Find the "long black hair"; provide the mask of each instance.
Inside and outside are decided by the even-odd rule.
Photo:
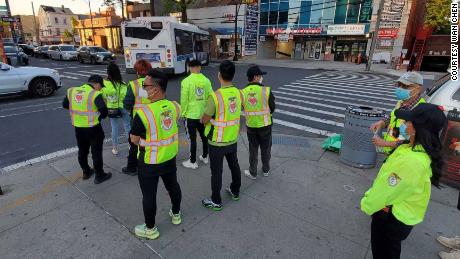
[[[111,62],[107,67],[107,75],[109,80],[113,82],[121,84],[123,81],[120,70],[118,66],[118,65],[113,62]]]
[[[414,148],[418,143],[424,148],[426,153],[430,156],[431,160],[431,167],[432,171],[431,184],[439,188],[440,187],[439,182],[440,178],[442,174],[442,169],[444,164],[442,154],[442,144],[439,132],[434,132],[427,129],[423,127],[417,127],[417,124],[413,123],[414,127],[416,131],[415,135]]]

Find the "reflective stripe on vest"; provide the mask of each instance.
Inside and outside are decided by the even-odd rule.
[[[217,106],[218,116],[218,122],[224,122],[225,120],[225,110],[224,101],[222,95],[220,91],[218,91],[216,92],[217,102],[218,100]],[[217,126],[217,142],[222,142],[224,131],[224,127],[227,127],[225,126]],[[216,123],[215,119],[214,122]]]
[[[222,127],[222,128],[236,125],[240,124],[240,119],[238,119],[231,121],[224,122],[216,121],[212,119],[211,118],[210,123],[213,125],[217,127]]]
[[[140,139],[139,145],[144,147],[146,146],[153,147],[157,147],[166,146],[170,145],[179,139],[178,134],[176,134],[171,137],[171,138],[163,140],[155,141],[147,141],[144,139]]]
[[[97,91],[92,88],[86,98],[86,110],[79,110],[73,105],[74,99],[74,92],[75,88],[70,88],[68,92],[69,106],[69,112],[71,117],[72,125],[78,127],[91,127],[95,126],[99,124],[97,118],[100,114],[95,107],[94,100]],[[85,116],[86,124],[80,124],[80,120],[76,120],[75,116]]]
[[[157,139],[157,124],[154,117],[152,112],[151,111],[148,107],[141,107],[139,111],[137,112],[142,112],[147,119],[150,129],[146,129],[146,134],[149,134],[149,139]],[[150,163],[155,164],[157,163],[157,156],[158,146],[151,146],[150,159]]]

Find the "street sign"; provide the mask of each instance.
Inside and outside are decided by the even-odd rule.
[[[13,17],[1,17],[1,20],[4,22],[17,22],[18,20],[17,18]]]

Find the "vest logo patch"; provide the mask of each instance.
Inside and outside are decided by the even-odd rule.
[[[170,130],[172,127],[173,123],[172,116],[171,118],[172,111],[170,110],[168,110],[161,113],[161,125],[164,130]]]
[[[388,184],[393,187],[394,187],[399,183],[401,179],[394,173],[392,173],[388,178]]]
[[[256,93],[249,93],[248,101],[251,106],[253,106],[257,105],[257,100],[258,102],[256,95]]]
[[[204,93],[204,89],[200,87],[197,87],[195,91],[195,94],[198,96],[203,96]]]
[[[237,108],[236,105],[237,107],[236,102],[236,98],[234,97],[232,97],[228,99],[229,101],[229,110],[231,113],[235,113]]]
[[[83,101],[83,92],[79,91],[78,91],[74,97],[74,101],[79,104],[81,104]]]

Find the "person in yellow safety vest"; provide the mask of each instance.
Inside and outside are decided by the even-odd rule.
[[[69,88],[66,96],[63,101],[63,108],[68,109],[70,113],[71,121],[75,129],[78,151],[78,161],[83,171],[83,180],[89,179],[95,171],[95,176],[94,183],[99,184],[111,178],[112,174],[103,172],[103,142],[105,137],[103,129],[99,120],[106,118],[108,113],[107,108],[100,91],[104,85],[102,76],[97,75],[93,75],[88,78],[88,83],[78,87]],[[88,156],[90,148],[93,162],[94,170],[88,164]]]
[[[258,66],[252,66],[247,69],[248,84],[242,91],[244,98],[243,104],[246,121],[248,142],[249,142],[249,170],[244,171],[245,176],[255,181],[257,174],[258,152],[259,146],[261,150],[262,170],[264,176],[269,176],[272,139],[272,114],[275,109],[275,98],[270,88],[262,84],[263,76],[267,73],[262,71]]]
[[[139,165],[138,172],[138,178],[143,197],[142,201],[145,221],[145,223],[135,227],[135,234],[140,237],[151,239],[157,239],[160,234],[155,223],[156,209],[156,197],[159,178],[162,178],[164,185],[170,196],[172,204],[172,208],[169,212],[173,224],[177,225],[181,223],[181,215],[180,211],[181,197],[181,189],[177,179],[177,175],[176,158],[179,146],[178,131],[178,121],[180,117],[180,105],[176,102],[167,100],[165,96],[166,92],[168,79],[163,73],[155,69],[151,69],[144,81],[144,89],[148,92],[148,97],[151,103],[141,105],[133,120],[133,126],[131,132],[131,141],[139,147],[137,156]]]
[[[423,77],[419,73],[413,72],[409,72],[402,75],[397,81],[397,87],[395,90],[395,95],[398,100],[395,108],[387,118],[371,125],[370,129],[375,133],[373,140],[374,145],[378,147],[382,147],[387,154],[391,153],[395,148],[407,141],[404,137],[399,134],[399,128],[402,123],[401,119],[397,119],[394,113],[396,109],[411,110],[419,104],[426,102],[421,96],[423,89]],[[387,131],[383,133],[383,140],[377,132],[386,127]]]
[[[222,180],[223,160],[225,156],[231,172],[232,182],[226,190],[230,195],[234,201],[238,201],[241,183],[241,173],[237,156],[237,146],[240,124],[240,118],[243,98],[240,90],[233,85],[232,81],[235,74],[235,66],[233,62],[226,60],[219,65],[218,78],[222,87],[212,93],[208,99],[208,103],[201,121],[205,126],[205,134],[208,138],[211,175],[211,184],[212,194],[211,198],[202,200],[202,204],[207,208],[217,211],[222,210],[222,204],[220,192],[222,187]]]
[[[213,91],[210,80],[201,73],[201,63],[197,60],[192,60],[189,64],[191,74],[181,82],[181,87],[180,104],[182,109],[182,113],[181,117],[185,117],[185,129],[190,141],[190,158],[183,162],[182,165],[187,168],[194,169],[198,169],[198,163],[196,162],[197,136],[197,130],[202,140],[203,154],[198,157],[204,164],[208,164],[208,146],[207,139],[204,133],[204,126],[200,121],[205,109],[208,98]]]
[[[134,118],[141,104],[146,104],[151,103],[147,97],[147,93],[143,87],[144,79],[148,72],[152,67],[150,63],[146,60],[141,59],[136,61],[134,68],[136,72],[137,78],[134,80],[130,81],[127,91],[126,95],[123,102],[124,108],[128,110]],[[128,157],[127,162],[127,166],[122,168],[122,172],[129,175],[137,175],[137,153],[138,147],[135,145],[128,138],[129,146]]]
[[[405,122],[400,125],[400,134],[410,142],[398,146],[382,166],[372,186],[364,195],[361,201],[361,210],[368,215],[372,215],[371,234],[371,246],[374,259],[391,259],[400,258],[401,242],[406,239],[415,225],[422,222],[426,212],[431,192],[431,183],[438,188],[443,164],[442,154],[441,133],[447,126],[447,118],[439,107],[431,104],[423,103],[411,110],[397,109],[394,115]]]
[[[123,101],[126,95],[127,89],[127,85],[123,81],[120,70],[117,64],[113,63],[110,63],[107,68],[107,80],[104,80],[104,86],[101,91],[108,108],[108,116],[110,120],[111,126],[112,151],[113,155],[118,155],[118,149],[119,125],[121,121],[124,127],[125,133],[128,140],[131,126],[131,118],[129,112],[124,108]]]

